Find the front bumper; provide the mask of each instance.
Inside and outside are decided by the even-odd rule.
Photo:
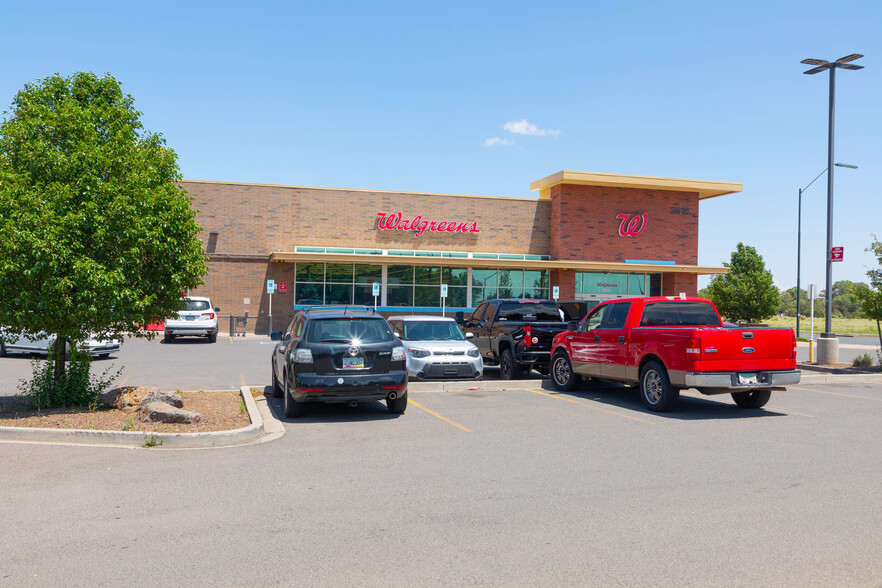
[[[431,356],[424,358],[414,358],[408,355],[407,360],[407,371],[410,378],[420,380],[479,380],[483,375],[483,362],[481,357],[459,356]]]
[[[392,394],[399,397],[406,393],[408,377],[406,370],[397,370],[384,373],[346,374],[338,375],[334,374],[322,375],[311,373],[294,373],[294,385],[290,390],[295,401],[306,402],[343,403],[382,400],[388,398]]]
[[[705,393],[722,393],[755,389],[766,389],[800,383],[801,371],[797,370],[789,370],[787,371],[731,372],[721,373],[704,373],[686,372],[685,377],[685,383],[687,387],[698,389]],[[739,376],[750,375],[756,376],[756,383],[743,383],[739,381]]]
[[[120,351],[120,342],[113,340],[115,341],[99,342],[90,342],[81,346],[80,349],[88,352],[92,356],[97,356],[104,355]]]

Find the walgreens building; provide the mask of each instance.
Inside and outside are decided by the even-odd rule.
[[[539,192],[539,199],[377,191],[199,181],[182,181],[196,209],[210,269],[203,286],[191,294],[209,296],[223,315],[250,315],[249,331],[267,332],[270,307],[267,280],[277,285],[271,301],[274,329],[285,327],[296,309],[307,303],[375,305],[374,284],[380,285],[376,304],[383,313],[441,313],[443,284],[446,288],[445,309],[470,311],[485,299],[503,297],[550,298],[556,285],[561,300],[599,300],[629,296],[696,294],[698,275],[724,273],[726,268],[697,266],[699,207],[703,199],[741,192],[741,183],[563,171],[533,182],[530,189]]]

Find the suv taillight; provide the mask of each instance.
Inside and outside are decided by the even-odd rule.
[[[202,319],[213,320],[215,317],[215,313],[211,312],[206,312],[208,313],[203,313],[201,316]]]
[[[313,363],[313,357],[311,349],[301,348],[297,348],[294,352],[294,363]]]

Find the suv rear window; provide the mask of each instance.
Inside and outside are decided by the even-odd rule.
[[[723,326],[713,306],[705,302],[696,302],[664,301],[647,304],[645,308],[641,319],[640,326]]]
[[[190,300],[188,299],[183,301],[181,310],[190,311],[197,311],[208,310],[210,309],[210,305],[208,301],[200,300]]]
[[[378,318],[328,318],[313,320],[310,325],[310,330],[307,336],[307,340],[320,343],[325,342],[350,343],[356,341],[363,343],[373,343],[393,341],[394,337],[385,320]]]
[[[555,304],[547,303],[531,303],[503,302],[497,320],[524,321],[550,321],[559,322],[563,321],[562,315]]]

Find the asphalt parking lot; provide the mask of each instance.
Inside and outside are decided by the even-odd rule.
[[[270,442],[210,450],[127,449],[29,444],[0,444],[6,474],[0,499],[0,582],[12,586],[145,584],[182,586],[321,585],[563,585],[876,586],[882,576],[882,515],[878,496],[882,483],[882,378],[836,384],[802,384],[774,394],[765,410],[739,410],[729,398],[684,393],[675,413],[646,413],[635,392],[623,387],[600,387],[562,395],[538,377],[503,390],[476,389],[442,392],[411,386],[408,412],[396,418],[379,402],[360,407],[316,406],[301,420],[284,419],[280,400],[267,398],[268,406],[284,427],[285,435]],[[270,346],[255,341],[224,345],[127,342],[117,359],[132,384],[161,385],[165,378],[179,378],[181,389],[219,389],[268,383]],[[2,358],[3,378],[11,361],[30,367],[26,359]],[[248,356],[225,351],[248,348]]]

